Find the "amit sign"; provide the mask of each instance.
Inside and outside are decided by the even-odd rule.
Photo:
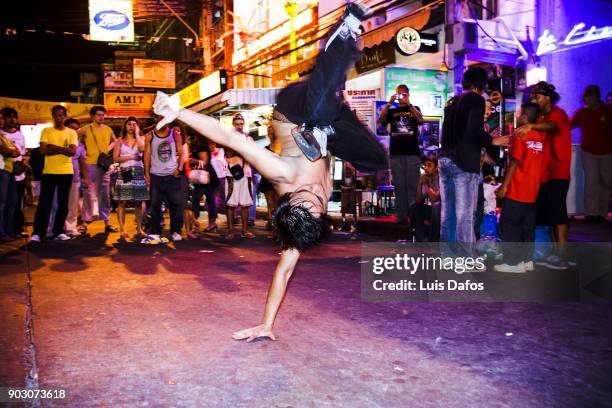
[[[583,23],[579,23],[573,27],[571,31],[566,35],[562,42],[560,41],[546,29],[539,38],[539,43],[537,48],[536,55],[541,56],[547,54],[566,50],[593,43],[598,42],[612,38],[612,26],[607,26],[599,28],[592,26],[587,30],[583,29],[587,26]]]

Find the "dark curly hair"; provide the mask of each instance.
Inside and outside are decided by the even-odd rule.
[[[279,200],[273,215],[275,224],[277,228],[278,238],[280,242],[281,250],[293,248],[303,251],[312,247],[318,243],[327,230],[327,218],[324,214],[316,218],[303,204],[290,204],[291,193],[286,193]]]
[[[539,94],[550,97],[554,105],[560,100],[560,95],[556,91],[555,86],[545,81],[541,81],[534,85],[531,91],[531,95],[535,95]]]

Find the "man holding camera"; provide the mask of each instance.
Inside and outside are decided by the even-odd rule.
[[[419,107],[412,105],[409,98],[409,88],[404,84],[399,84],[396,89],[396,94],[392,95],[388,103],[381,111],[379,122],[387,126],[391,137],[390,150],[391,166],[395,196],[397,223],[403,223],[408,215],[410,206],[415,203],[416,188],[420,175],[421,156],[418,142],[419,130],[418,126],[423,123],[423,118]],[[397,108],[392,106],[397,100]]]

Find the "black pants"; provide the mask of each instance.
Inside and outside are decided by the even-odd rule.
[[[364,171],[371,171],[388,168],[388,162],[385,150],[368,128],[362,123],[338,94],[346,79],[346,73],[360,55],[355,40],[351,37],[344,39],[336,37],[327,50],[319,53],[314,69],[307,80],[291,84],[280,92],[278,96],[276,109],[285,115],[289,120],[298,125],[305,123],[314,126],[323,126],[332,125],[336,133],[328,137],[327,146],[329,151],[335,156],[352,163],[357,170]]]
[[[53,198],[57,188],[57,209],[53,229],[53,235],[56,236],[64,232],[64,225],[68,212],[69,195],[73,178],[73,174],[43,174],[41,178],[41,188],[38,208],[35,215],[34,228],[34,234],[42,238],[45,237],[49,221],[51,209],[53,204]]]
[[[181,185],[181,177],[167,176],[158,176],[151,173],[151,199],[150,203],[151,211],[150,234],[161,234],[161,223],[163,215],[161,207],[164,201],[168,204],[170,215],[170,226],[171,232],[181,233],[183,221],[183,210],[185,206],[185,199],[183,189]]]
[[[15,234],[20,234],[24,232],[24,226],[25,222],[23,210],[23,202],[25,190],[26,185],[25,180],[16,182],[17,196],[17,201],[14,212],[14,222],[13,226]]]
[[[411,204],[409,211],[411,223],[415,233],[415,238],[417,242],[440,242],[440,229],[441,207],[440,203],[433,206],[420,203]]]
[[[196,219],[198,219],[200,215],[200,201],[202,196],[206,196],[206,205],[208,209],[208,218],[209,222],[213,222],[217,219],[216,196],[217,186],[209,184],[203,185],[195,184],[193,193],[192,202],[192,211]]]
[[[515,265],[522,261],[531,261],[533,258],[533,243],[535,239],[536,215],[536,207],[535,203],[529,203],[519,202],[508,198],[504,198],[500,222],[500,232],[503,243],[526,243],[518,245],[506,244],[504,248],[504,259],[507,264]]]

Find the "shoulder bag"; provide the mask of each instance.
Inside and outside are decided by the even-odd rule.
[[[99,151],[99,155],[97,160],[97,164],[101,169],[105,171],[105,172],[109,170],[109,169],[113,163],[113,160],[109,154],[103,151],[100,147],[96,137],[93,129],[93,125],[91,125],[90,128],[95,144]]]

